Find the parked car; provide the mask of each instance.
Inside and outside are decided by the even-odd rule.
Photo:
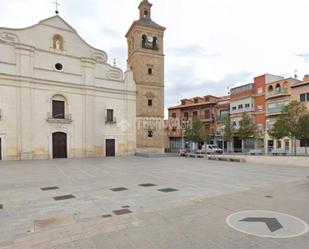
[[[211,154],[223,154],[223,150],[220,148],[214,145],[209,144],[205,145],[207,146],[203,145],[202,150],[206,152],[204,153]]]
[[[183,148],[182,147],[179,151],[179,156],[185,157],[187,154],[187,150]]]

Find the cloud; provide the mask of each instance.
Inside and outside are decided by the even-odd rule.
[[[306,64],[307,63],[309,62],[309,53],[305,53],[303,54],[295,54],[296,56],[302,58]]]
[[[226,75],[222,78],[215,80],[195,77],[193,73],[194,67],[187,67],[185,68],[179,68],[177,72],[175,71],[166,73],[168,76],[166,80],[166,88],[165,92],[166,96],[166,101],[165,105],[167,109],[169,106],[178,104],[181,99],[186,98],[191,98],[197,96],[213,95],[222,96],[227,95],[229,88],[240,83],[248,83],[252,77],[252,73],[246,71],[234,72]]]
[[[220,53],[211,53],[206,51],[202,46],[194,45],[189,45],[191,46],[175,47],[168,48],[166,52],[173,56],[182,57],[206,57],[210,58],[217,57],[221,55]]]

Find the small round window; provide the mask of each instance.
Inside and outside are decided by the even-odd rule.
[[[60,63],[56,63],[55,65],[55,69],[58,71],[62,71],[63,69],[63,65]]]

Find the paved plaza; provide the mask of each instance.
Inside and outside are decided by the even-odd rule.
[[[250,248],[307,249],[309,244],[309,235],[301,226],[309,223],[309,167],[260,165],[256,164],[213,161],[201,159],[169,157],[163,158],[122,157],[114,158],[8,162],[0,162],[0,248],[41,249],[133,249],[137,248],[164,249],[231,249]],[[266,229],[269,221],[271,228],[282,234],[291,234],[294,228],[289,227],[289,221],[280,220],[280,217],[291,217],[291,223],[295,222],[295,230],[300,231],[298,236],[283,238],[261,237],[239,231],[228,224],[227,218],[235,213],[249,210],[265,210],[279,213],[277,221],[270,217],[266,218],[257,225],[252,223],[241,223],[242,227],[258,228],[261,233]],[[244,221],[252,221],[252,217],[245,217]],[[297,224],[298,219],[304,223]]]

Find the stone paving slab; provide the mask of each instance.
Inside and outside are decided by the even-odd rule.
[[[308,221],[309,214],[304,207],[309,199],[309,168],[280,166],[264,166],[242,163],[242,164],[182,158],[155,158],[150,161],[146,158],[129,157],[129,158],[10,162],[0,162],[0,203],[4,205],[0,212],[0,248],[107,248],[256,248],[260,248],[266,240],[259,240],[231,231],[222,220],[232,212],[247,209],[272,209],[289,213]],[[116,216],[112,211],[122,209],[123,206],[129,206],[131,214]],[[56,201],[52,197],[73,194],[75,199]],[[163,188],[173,188],[179,191],[166,193],[157,191]],[[60,188],[50,191],[42,191],[41,187],[56,186]],[[109,189],[125,186],[126,191],[114,192]],[[268,244],[272,248],[279,248],[280,242],[276,241]],[[138,185],[145,183],[152,183],[156,185],[146,188]],[[113,216],[104,220],[103,214],[109,214]],[[296,239],[297,244],[302,248],[303,243]]]

